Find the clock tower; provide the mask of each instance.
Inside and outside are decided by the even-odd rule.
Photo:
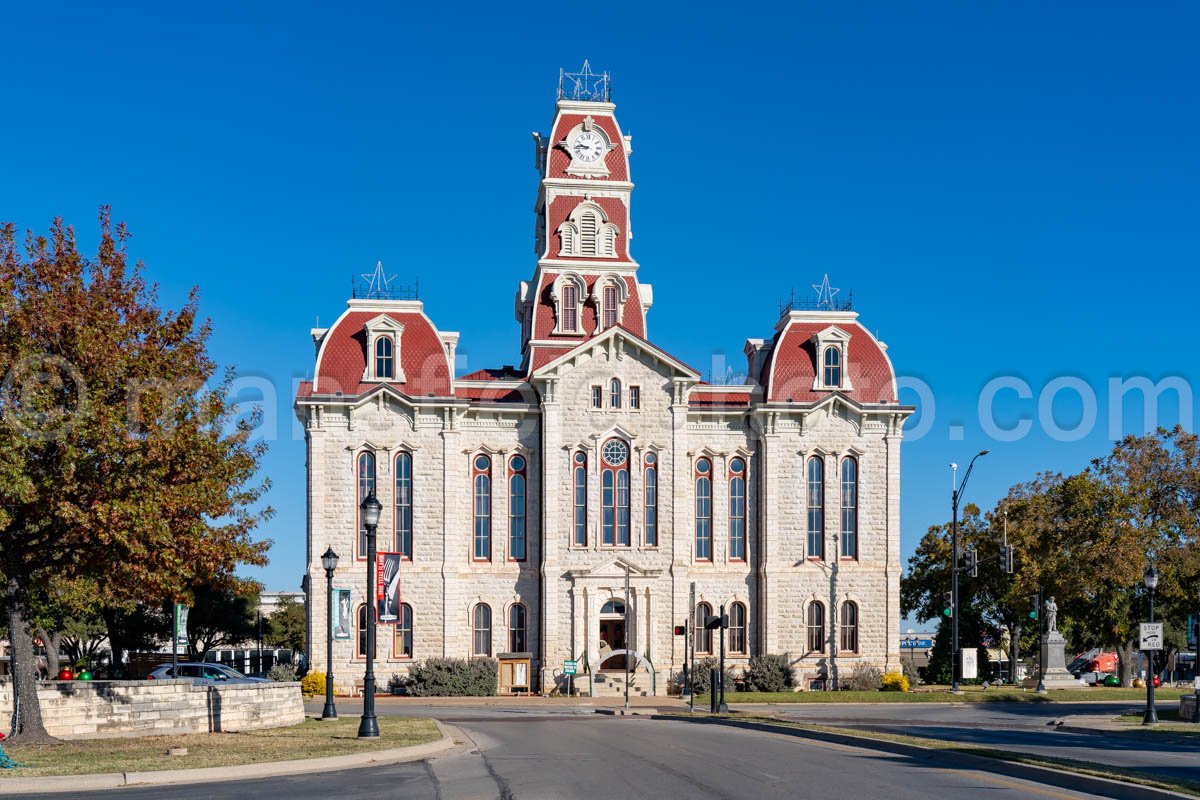
[[[535,132],[535,163],[540,179],[535,209],[535,250],[538,260],[534,280],[520,284],[515,306],[516,318],[522,325],[522,352],[529,371],[589,338],[618,324],[644,338],[646,334],[645,314],[651,303],[651,286],[637,283],[637,264],[631,254],[630,198],[634,184],[630,180],[631,137],[622,133],[610,95],[609,73],[593,73],[587,60],[578,73],[561,72],[554,120],[548,135]]]

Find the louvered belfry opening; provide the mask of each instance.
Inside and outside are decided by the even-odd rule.
[[[581,250],[581,254],[587,256],[593,256],[597,255],[597,236],[598,220],[594,213],[589,211],[582,214],[580,218]]]

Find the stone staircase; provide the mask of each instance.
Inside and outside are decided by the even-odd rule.
[[[626,674],[624,670],[599,670],[593,676],[592,684],[594,697],[623,697],[625,692],[625,684]],[[630,673],[629,692],[631,696],[650,696],[653,688],[650,673],[640,664],[638,669]]]

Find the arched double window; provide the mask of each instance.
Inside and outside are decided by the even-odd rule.
[[[824,385],[832,388],[841,386],[842,361],[840,348],[836,346],[830,346],[825,349],[823,359],[824,375],[823,373]]]
[[[368,620],[367,615],[368,611],[366,603],[358,606],[356,617],[357,626],[356,635],[356,649],[355,656],[361,659],[365,659],[368,651]]]
[[[602,447],[602,545],[624,547],[630,546],[630,502],[629,447],[624,441],[617,439],[609,439]]]
[[[712,615],[712,606],[705,602],[698,604],[695,610],[694,637],[695,653],[700,654],[711,654],[713,650],[713,632],[705,626]]]
[[[807,615],[807,651],[819,653],[824,651],[825,639],[825,621],[824,606],[818,601],[814,601],[808,606]]]
[[[362,523],[360,506],[363,500],[370,494],[376,492],[376,463],[375,456],[372,452],[364,451],[357,457],[357,477],[358,499],[356,506],[356,512],[358,516],[357,558],[363,560],[367,559],[367,536],[365,527]]]
[[[747,614],[745,605],[740,602],[734,602],[729,608],[728,612],[729,622],[728,634],[730,652],[737,654],[744,654],[748,652],[748,646],[746,620]]]
[[[509,608],[509,652],[516,653],[527,652],[526,625],[527,615],[525,605],[516,602]]]
[[[586,547],[588,542],[587,531],[587,457],[585,453],[580,451],[573,454],[572,459],[573,488],[572,541],[575,546]]]
[[[841,606],[839,630],[840,634],[840,651],[854,653],[858,651],[858,607],[854,602],[846,601]]]
[[[841,470],[841,533],[840,556],[844,558],[857,558],[858,508],[858,465],[856,459],[848,457],[842,461]]]
[[[712,550],[712,471],[711,462],[704,457],[695,462],[695,559],[701,561],[711,561],[713,557]]]
[[[401,603],[400,618],[394,630],[393,649],[393,658],[408,659],[413,658],[413,614],[411,606],[406,603]]]
[[[391,380],[394,376],[393,342],[390,336],[380,336],[375,342],[375,378]]]
[[[644,544],[649,547],[656,547],[658,543],[658,517],[657,513],[658,485],[657,476],[658,472],[657,457],[656,453],[650,452],[645,455],[644,492]]]
[[[524,456],[518,455],[511,458],[509,464],[509,560],[522,561],[526,560],[526,510],[527,462]]]
[[[731,560],[744,561],[746,557],[747,536],[746,531],[746,461],[741,458],[735,458],[730,461],[729,470],[729,554]]]
[[[400,553],[402,558],[409,560],[413,559],[413,486],[412,457],[410,453],[401,452],[396,456],[395,467],[395,512],[394,521],[396,550]]]
[[[809,459],[807,467],[807,558],[824,560],[825,535],[824,484],[824,465],[822,456],[817,455]]]
[[[473,498],[473,559],[477,561],[487,561],[491,559],[491,528],[492,524],[491,513],[491,459],[485,455],[478,455],[473,459],[472,470]]]
[[[473,639],[472,653],[476,656],[492,656],[492,627],[491,610],[488,605],[481,603],[474,607],[472,615]]]

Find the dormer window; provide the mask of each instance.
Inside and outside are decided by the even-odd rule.
[[[617,319],[617,291],[615,286],[606,286],[603,291],[603,327],[607,329],[616,325]]]
[[[836,326],[830,326],[815,334],[810,340],[814,371],[813,390],[835,390],[848,391],[853,389],[847,369],[847,356],[851,334]]]
[[[598,325],[598,330],[607,330],[621,323],[623,318],[624,306],[629,297],[629,290],[628,285],[622,277],[613,273],[606,273],[598,278],[593,287],[593,301],[596,305]]]
[[[556,308],[556,327],[554,332],[558,334],[582,334],[582,306],[587,294],[587,286],[582,277],[572,271],[558,275],[552,286],[552,298]]]
[[[560,256],[571,256],[591,258],[616,258],[616,238],[618,234],[617,226],[609,222],[603,210],[594,203],[586,201],[578,206],[558,229],[560,240]]]
[[[388,314],[381,314],[365,322],[363,329],[366,341],[366,363],[362,381],[386,381],[405,382],[405,376],[401,364],[402,335],[405,326]]]
[[[841,352],[839,346],[830,346],[825,348],[824,354],[823,365],[824,373],[823,378],[825,386],[833,388],[835,387],[840,388],[841,384],[841,375],[842,371],[841,364]]]
[[[573,285],[564,286],[562,304],[563,310],[562,327],[564,331],[572,332],[576,332],[578,328],[578,295],[577,288]]]
[[[382,380],[392,380],[394,376],[393,365],[393,346],[392,339],[388,336],[380,336],[375,343],[375,376]]]

